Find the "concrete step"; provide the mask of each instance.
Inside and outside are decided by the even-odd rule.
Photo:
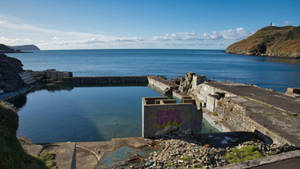
[[[19,75],[22,79],[24,82],[24,83],[28,84],[32,84],[36,82],[35,78],[34,78],[30,72],[21,72],[23,73],[19,73]]]

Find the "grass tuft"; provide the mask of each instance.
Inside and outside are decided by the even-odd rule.
[[[251,146],[248,146],[240,148],[234,148],[231,152],[227,152],[225,156],[227,161],[228,160],[231,164],[232,163],[242,162],[255,159],[260,158],[264,156],[262,152],[261,152],[256,148],[254,146],[250,145]]]

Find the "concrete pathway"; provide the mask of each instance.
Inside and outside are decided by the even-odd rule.
[[[252,86],[242,84],[222,83],[213,81],[207,83],[208,85],[236,95],[236,97],[230,97],[230,102],[240,105],[246,109],[246,116],[250,119],[267,129],[269,134],[273,135],[275,139],[276,138],[284,139],[289,143],[298,147],[300,147],[300,103],[294,98],[277,92],[273,92],[268,90]]]
[[[245,85],[234,85],[230,84],[226,85],[225,83],[215,82],[217,81],[210,81],[212,82],[208,82],[208,85],[224,90],[237,95],[240,96],[246,97],[254,101],[267,104],[273,107],[286,112],[290,114],[296,114],[300,115],[300,101],[297,99],[290,96],[288,96],[282,93],[276,92],[269,90],[253,86]]]

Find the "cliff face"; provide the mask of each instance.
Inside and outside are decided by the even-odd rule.
[[[6,92],[15,90],[19,88],[24,86],[24,82],[23,81],[18,74],[19,73],[23,71],[22,65],[21,61],[20,61],[17,59],[9,57],[3,54],[0,54],[0,89]]]
[[[293,26],[278,27],[274,26],[269,26],[263,28],[259,30],[254,34],[247,38],[231,45],[226,49],[226,53],[241,54],[246,55],[269,56],[274,56],[294,58],[300,58],[300,26],[297,27]]]
[[[29,51],[40,50],[37,46],[33,45],[23,45],[21,46],[9,46],[13,49],[16,50],[25,51]]]

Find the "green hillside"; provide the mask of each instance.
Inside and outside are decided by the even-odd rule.
[[[269,56],[287,57],[292,58],[300,58],[300,26],[294,27],[296,26],[275,27],[277,26],[269,26],[261,29],[256,32],[256,33],[245,39],[235,43],[229,46],[226,50],[227,53],[240,54],[246,55]]]

